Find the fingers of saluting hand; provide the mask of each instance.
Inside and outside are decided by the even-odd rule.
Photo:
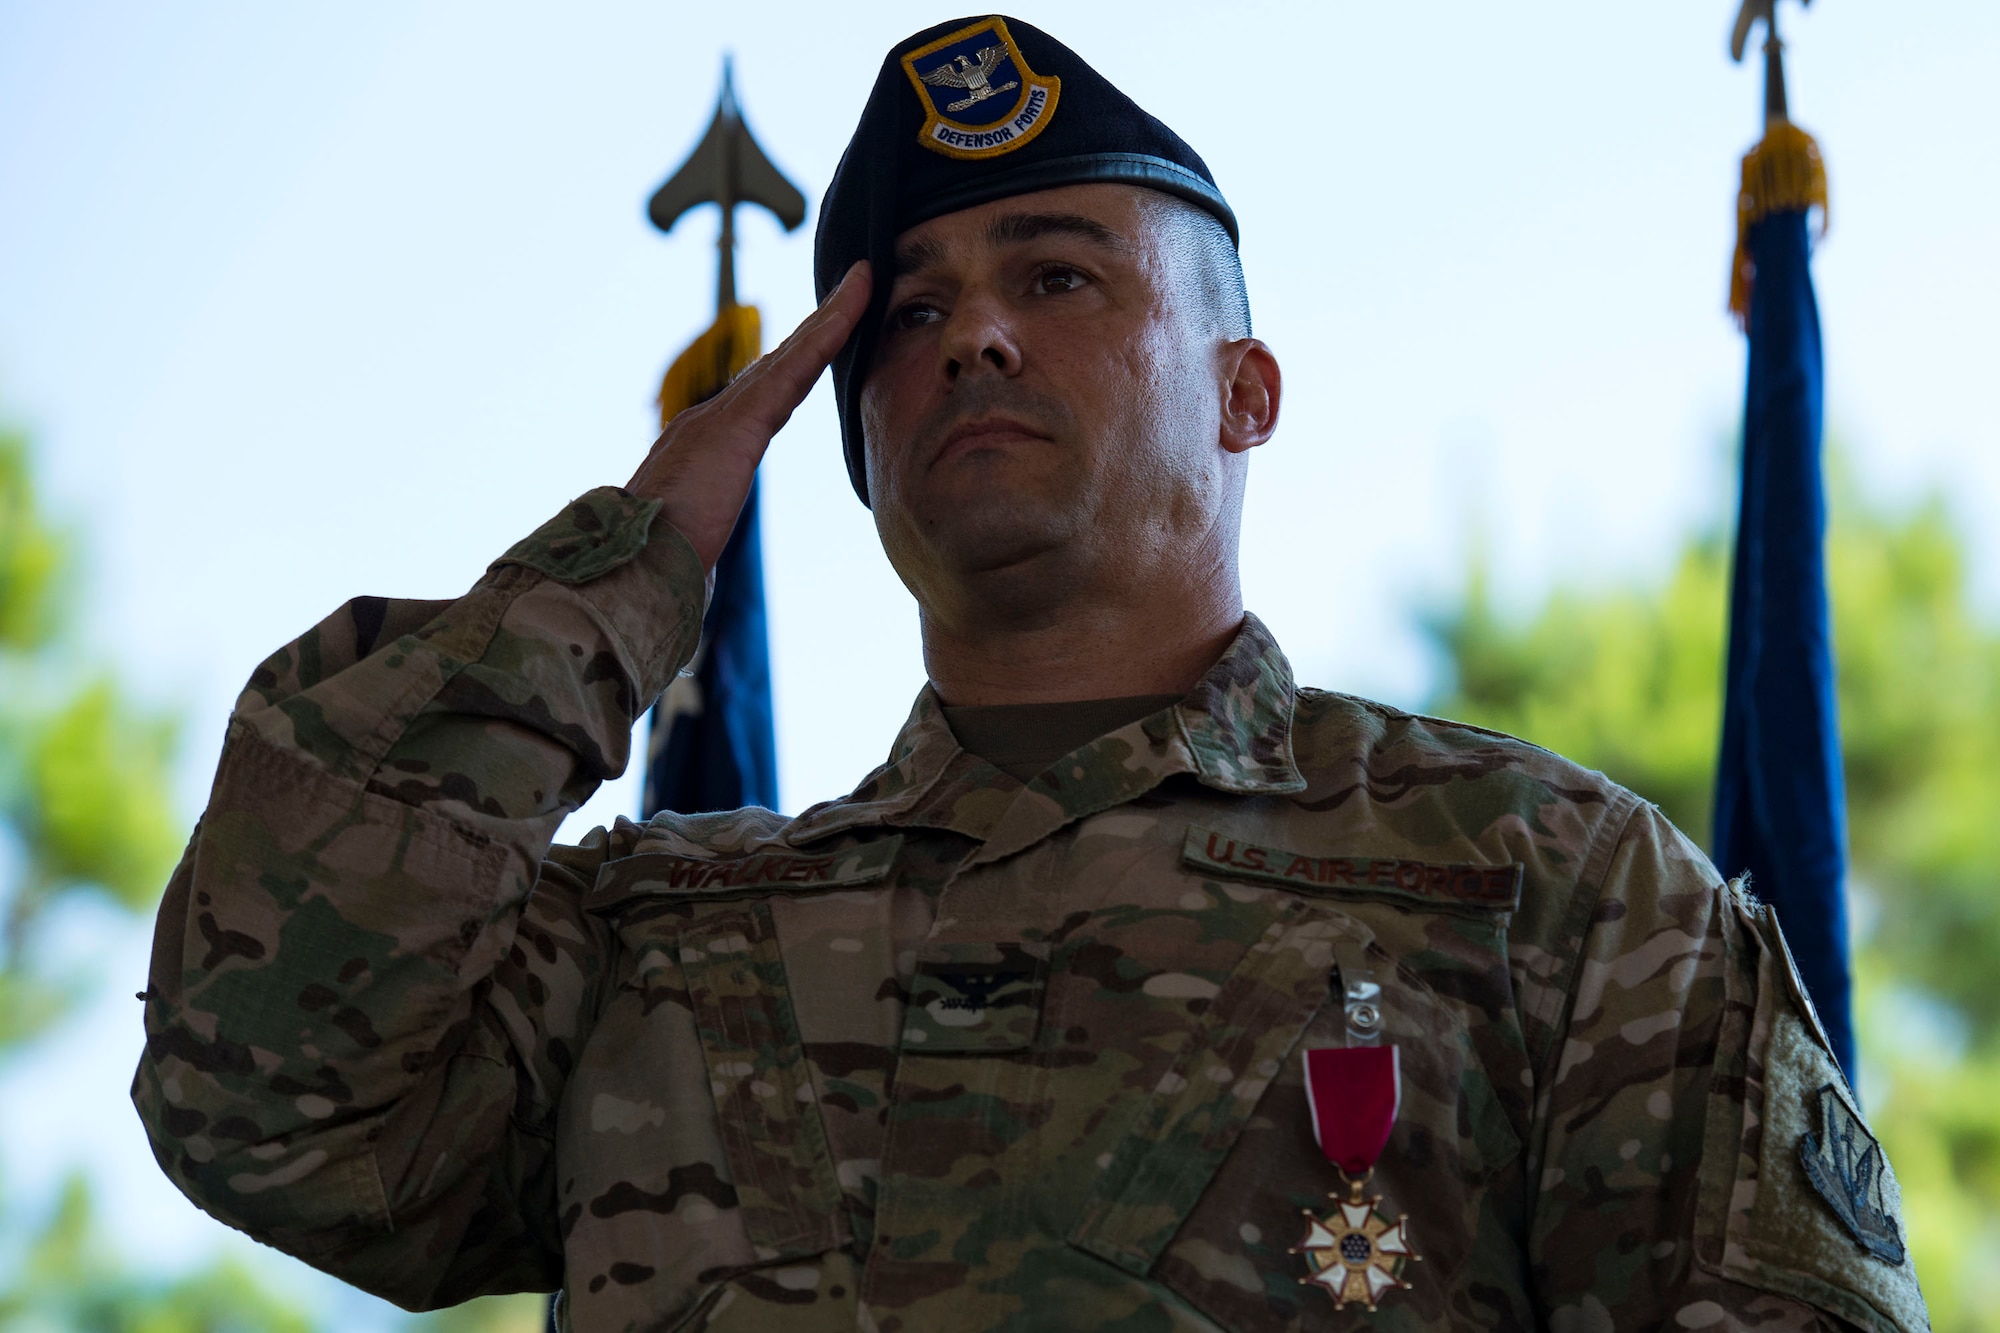
[[[797,327],[776,349],[760,358],[718,396],[717,410],[741,414],[744,420],[764,427],[768,436],[780,430],[849,337],[868,305],[871,282],[866,261],[856,262],[822,304]]]
[[[714,398],[673,418],[628,484],[631,491],[663,501],[662,516],[687,536],[706,567],[712,567],[729,535],[767,446],[850,336],[868,304],[871,276],[865,261],[852,267],[835,290],[781,345],[755,363]]]

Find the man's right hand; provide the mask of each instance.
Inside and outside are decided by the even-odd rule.
[[[706,571],[713,569],[730,535],[767,447],[847,340],[868,305],[872,281],[867,262],[857,262],[821,306],[778,347],[758,360],[713,398],[674,416],[626,487],[635,494],[662,501],[661,515],[689,540]]]

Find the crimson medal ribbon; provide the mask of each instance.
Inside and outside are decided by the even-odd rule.
[[[1386,1144],[1398,1112],[1400,1097],[1400,1072],[1398,1047],[1390,1046],[1308,1049],[1304,1055],[1307,1094],[1315,1139],[1326,1158],[1350,1177],[1361,1178],[1370,1172]]]
[[[1332,1191],[1333,1210],[1321,1217],[1305,1209],[1307,1235],[1291,1252],[1304,1256],[1308,1273],[1298,1281],[1323,1288],[1332,1296],[1336,1310],[1357,1301],[1372,1311],[1388,1291],[1411,1286],[1403,1276],[1406,1267],[1420,1258],[1411,1246],[1406,1217],[1391,1218],[1381,1210],[1381,1196],[1365,1194],[1365,1185],[1393,1129],[1400,1101],[1400,1066],[1397,1046],[1308,1049],[1304,1055],[1307,1097],[1316,1142],[1326,1158],[1340,1170],[1347,1192]]]

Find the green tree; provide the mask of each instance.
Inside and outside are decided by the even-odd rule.
[[[1864,1094],[1904,1187],[1912,1249],[1938,1330],[2000,1329],[2000,1034],[1992,1023],[2000,1008],[2000,772],[2000,632],[1972,612],[1963,543],[1938,497],[1898,514],[1872,505],[1836,467],[1828,557],[1848,793],[1853,891],[1857,900],[1857,1015]],[[1656,802],[1696,840],[1706,843],[1719,727],[1729,560],[1723,538],[1708,533],[1688,542],[1659,586],[1557,590],[1529,614],[1512,618],[1496,610],[1482,565],[1476,560],[1461,601],[1426,624],[1451,671],[1429,710],[1520,735],[1595,767]]]
[[[18,1273],[0,1293],[0,1326],[98,1333],[311,1333],[313,1325],[302,1313],[283,1302],[242,1265],[228,1258],[195,1272],[162,1278],[135,1275],[120,1259],[96,1223],[90,1192],[81,1176],[69,1178],[54,1217],[33,1240]]]
[[[105,894],[124,907],[140,908],[157,896],[177,844],[168,770],[174,734],[171,722],[142,714],[128,703],[110,671],[83,660],[64,613],[72,604],[71,538],[47,522],[36,500],[25,437],[17,430],[0,427],[0,838],[10,853],[0,901],[0,1056],[47,1027],[65,1012],[79,979],[50,976],[33,946],[37,927],[51,908],[66,898],[87,893]]]
[[[176,733],[172,720],[135,707],[110,667],[90,659],[77,639],[75,537],[48,520],[36,492],[25,433],[0,423],[0,1073],[12,1055],[54,1026],[99,977],[50,969],[36,943],[42,926],[67,903],[95,895],[134,913],[152,908],[172,867],[185,826],[172,801],[170,768]],[[84,1176],[73,1174],[52,1216],[38,1225],[0,1195],[0,1328],[66,1333],[310,1333],[321,1325],[245,1265],[229,1257],[187,1273],[156,1277],[131,1268],[99,1224]],[[404,1323],[415,1333],[534,1333],[544,1325],[542,1297],[487,1299]]]

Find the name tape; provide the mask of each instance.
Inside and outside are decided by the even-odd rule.
[[[1182,861],[1190,867],[1228,877],[1256,880],[1304,890],[1343,890],[1389,894],[1461,905],[1512,910],[1518,903],[1524,872],[1520,863],[1493,865],[1432,863],[1394,858],[1315,856],[1249,842],[1225,833],[1189,826]]]
[[[601,872],[590,896],[592,908],[631,897],[675,893],[708,894],[765,889],[806,889],[851,887],[877,882],[888,876],[904,841],[900,835],[824,854],[764,852],[733,859],[706,859],[662,853],[642,853],[609,862]]]

